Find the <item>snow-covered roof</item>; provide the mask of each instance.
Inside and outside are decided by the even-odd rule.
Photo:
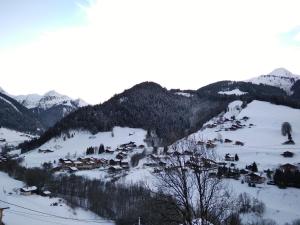
[[[34,191],[38,189],[37,188],[36,186],[31,186],[29,187],[25,187],[21,188],[21,191],[28,192]]]

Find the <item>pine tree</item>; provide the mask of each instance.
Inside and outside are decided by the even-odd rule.
[[[237,154],[235,154],[235,161],[239,161],[239,158]]]

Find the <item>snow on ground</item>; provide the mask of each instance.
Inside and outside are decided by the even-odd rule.
[[[230,180],[229,184],[236,194],[239,194],[245,192],[251,196],[256,198],[265,203],[266,206],[266,210],[263,216],[266,219],[270,219],[275,220],[277,224],[282,225],[288,222],[290,222],[300,218],[300,208],[299,204],[300,200],[300,190],[295,188],[280,189],[276,186],[264,184],[257,185],[256,188],[249,187],[246,183],[243,184],[239,181],[234,180]],[[247,220],[249,222],[254,219],[255,222],[255,218],[252,214],[251,217],[248,217]]]
[[[27,208],[29,209],[26,209],[11,205],[2,202],[0,206],[6,206],[11,207],[4,211],[4,216],[3,221],[5,224],[20,225],[28,224],[33,225],[39,225],[60,224],[65,225],[70,224],[74,225],[93,224],[113,225],[114,223],[110,221],[105,220],[99,217],[93,213],[89,211],[79,208],[72,209],[63,202],[59,202],[59,198],[53,198],[38,196],[39,195],[23,196],[14,191],[22,187],[23,187],[23,183],[14,179],[9,177],[6,173],[0,172],[0,178],[1,182],[0,187],[0,200],[4,201],[20,206]],[[30,211],[30,209],[45,213],[47,214],[43,214],[36,212]],[[59,203],[58,206],[51,206],[52,203]],[[56,217],[65,217],[65,219],[59,218]],[[50,214],[52,215],[45,215]]]
[[[280,164],[291,163],[300,163],[300,110],[284,106],[276,105],[267,102],[257,101],[253,101],[244,109],[241,108],[242,101],[235,101],[229,104],[229,110],[222,116],[229,119],[234,116],[246,126],[240,129],[233,131],[224,131],[231,126],[233,122],[229,121],[212,128],[205,128],[189,137],[196,137],[196,139],[211,140],[215,138],[230,139],[233,143],[217,143],[216,151],[221,161],[224,161],[224,157],[227,152],[233,155],[237,153],[240,161],[236,162],[238,168],[244,168],[255,161],[261,174],[265,169],[276,169]],[[290,188],[284,189],[280,189],[275,186],[267,185],[260,185],[256,188],[252,188],[245,184],[241,184],[240,181],[229,180],[233,190],[237,193],[246,192],[262,201],[266,204],[266,212],[264,217],[275,220],[280,225],[300,218],[300,189]],[[292,135],[295,145],[281,145],[288,138],[281,135],[281,124],[286,121],[289,122],[293,128]],[[290,151],[295,154],[293,158],[285,158],[280,154],[285,151]],[[214,118],[204,125],[213,124],[217,124],[218,118]],[[233,144],[236,141],[245,142],[245,146],[237,146]],[[241,119],[246,116],[250,118],[245,121]],[[253,124],[253,126],[248,125]]]
[[[240,91],[237,87],[236,89],[234,89],[230,91],[219,91],[218,94],[229,95],[237,95],[238,96],[243,95],[249,93],[247,92]]]
[[[121,144],[127,143],[131,141],[135,142],[137,146],[138,145],[146,145],[144,141],[146,135],[146,131],[142,129],[133,128],[129,128],[115,127],[112,132],[100,132],[94,135],[93,135],[88,132],[79,131],[69,132],[74,134],[74,137],[70,138],[70,139],[62,137],[52,139],[37,149],[33,150],[27,153],[23,154],[24,158],[24,165],[28,167],[38,167],[45,162],[53,162],[54,160],[57,162],[59,158],[64,158],[68,156],[74,158],[85,155],[87,148],[91,146],[100,146],[102,143],[105,147],[110,146],[113,150]],[[51,153],[39,153],[38,149],[49,149],[55,151]],[[111,158],[111,154],[102,154],[98,157],[109,159]]]
[[[3,145],[8,144],[6,145],[11,145],[15,146],[24,141],[29,140],[34,137],[34,136],[20,132],[13,130],[5,128],[1,127],[3,128],[0,128],[0,139],[5,139],[5,141],[4,142],[0,142],[0,146]]]
[[[240,159],[237,163],[240,168],[255,161],[261,170],[270,168],[270,169],[278,167],[280,164],[289,163],[300,163],[300,110],[259,101],[253,101],[244,109],[239,112],[241,101],[235,101],[229,105],[229,111],[222,116],[225,118],[230,118],[233,114],[237,119],[241,119],[245,116],[249,117],[249,121],[243,122],[246,126],[244,128],[233,131],[224,131],[224,129],[231,126],[231,122],[224,123],[214,128],[207,128],[195,134],[197,139],[203,138],[205,140],[217,138],[220,134],[223,139],[229,139],[233,141],[240,141],[245,143],[245,146],[237,146],[231,143],[218,144],[216,151],[223,159],[226,153],[234,154],[237,153]],[[281,135],[281,124],[286,121],[290,123],[293,130],[292,135],[296,145],[282,145],[288,138]],[[285,151],[291,151],[295,153],[294,158],[285,158],[280,154]],[[212,124],[217,119],[215,118],[205,124]],[[254,124],[250,129],[249,124]]]
[[[177,92],[174,94],[180,95],[186,97],[192,97],[193,95],[189,93],[183,92]]]

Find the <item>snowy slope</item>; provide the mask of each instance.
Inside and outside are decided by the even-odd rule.
[[[5,128],[1,127],[3,128],[0,128],[0,139],[5,139],[5,141],[4,142],[0,142],[0,147],[5,144],[10,145],[17,146],[19,143],[32,139],[34,136],[20,132]]]
[[[256,84],[264,84],[281,88],[282,89],[287,92],[288,95],[292,94],[291,89],[295,82],[300,79],[300,76],[292,74],[291,72],[283,68],[279,68],[266,75],[262,75],[258,77],[248,80],[248,82],[250,82]]]
[[[259,173],[263,174],[263,170],[270,169],[276,169],[279,165],[287,163],[296,164],[300,163],[300,110],[260,101],[253,101],[244,109],[240,108],[242,101],[235,101],[229,104],[228,110],[225,114],[210,120],[204,125],[213,124],[217,124],[221,117],[226,118],[230,118],[234,116],[246,126],[241,129],[233,131],[224,131],[231,126],[233,122],[229,121],[212,128],[207,128],[210,126],[204,126],[204,129],[190,136],[189,138],[196,137],[197,140],[211,140],[215,138],[230,139],[233,143],[221,143],[217,142],[216,152],[220,161],[224,161],[225,154],[229,153],[232,155],[238,154],[240,160],[234,163],[241,169],[255,161],[258,166]],[[262,201],[266,204],[266,212],[263,217],[275,220],[280,225],[290,222],[296,219],[300,218],[300,189],[290,188],[283,190],[276,187],[264,184],[259,185],[255,188],[251,188],[246,184],[241,184],[240,181],[228,180],[235,194],[246,192]],[[281,135],[281,124],[286,121],[290,122],[293,130],[292,135],[296,145],[281,145],[288,138]],[[291,151],[295,154],[293,158],[285,158],[280,154],[285,151]],[[236,141],[241,141],[246,144],[243,146],[237,146],[233,144]],[[246,116],[250,118],[245,121],[241,119]],[[253,124],[253,126],[248,125]]]
[[[69,132],[74,134],[74,138],[66,139],[64,142],[64,136],[56,139],[52,139],[43,145],[38,148],[41,149],[50,149],[55,152],[45,154],[39,153],[37,149],[24,154],[25,158],[24,163],[27,167],[39,167],[42,163],[47,162],[53,162],[54,160],[58,161],[59,158],[64,158],[69,155],[72,159],[81,156],[85,156],[86,149],[91,146],[100,146],[102,143],[105,147],[109,146],[113,149],[117,148],[119,145],[133,141],[138,145],[142,144],[146,146],[146,144],[144,141],[146,135],[146,131],[142,129],[114,127],[112,136],[112,132],[100,132],[92,136],[89,132],[79,131]],[[109,159],[114,156],[110,154],[102,154],[100,155],[95,155],[95,157],[105,158]]]
[[[63,224],[81,225],[86,224],[94,224],[113,225],[114,223],[103,219],[91,212],[78,208],[73,209],[66,205],[63,201],[57,206],[51,206],[52,203],[59,202],[59,199],[57,198],[42,197],[37,195],[27,196],[21,196],[16,190],[24,186],[25,185],[21,182],[9,177],[6,173],[0,172],[0,200],[14,204],[20,206],[27,208],[27,209],[21,208],[16,206],[1,202],[1,206],[7,206],[11,208],[5,210],[4,215],[3,221],[5,224],[18,225],[22,225],[26,224],[35,225]],[[28,210],[28,209],[39,211],[35,212]],[[39,213],[40,212],[52,215],[47,215]],[[64,219],[56,217],[65,217]]]

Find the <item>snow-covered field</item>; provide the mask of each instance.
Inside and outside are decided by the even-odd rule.
[[[20,132],[5,128],[1,127],[0,130],[0,139],[5,139],[5,141],[4,142],[0,142],[0,146],[3,145],[8,144],[6,145],[11,145],[15,146],[22,142],[23,142],[32,138],[33,136]]]
[[[190,136],[190,138],[195,137],[199,139],[207,140],[222,137],[223,141],[226,138],[232,140],[233,143],[217,143],[216,151],[221,160],[224,160],[225,153],[229,153],[233,155],[237,153],[239,157],[239,161],[235,162],[238,168],[244,168],[255,161],[261,174],[265,169],[276,169],[279,165],[287,163],[296,164],[300,163],[300,110],[259,101],[252,101],[245,109],[241,109],[242,102],[236,101],[229,104],[229,111],[222,116],[228,118],[234,115],[237,119],[241,119],[246,116],[250,118],[243,122],[246,126],[241,129],[233,131],[226,131],[224,130],[232,125],[230,121],[212,128],[206,128]],[[266,211],[263,217],[274,220],[280,225],[300,218],[300,189],[291,188],[281,189],[275,186],[263,184],[259,185],[255,188],[249,187],[246,183],[241,185],[241,181],[229,180],[230,185],[236,194],[244,192],[248,193],[252,196],[257,198],[266,204]],[[286,121],[292,125],[292,135],[295,145],[281,145],[288,138],[281,135],[281,124]],[[285,151],[290,151],[295,154],[293,158],[285,158],[280,154]],[[233,144],[236,141],[245,142],[245,146],[237,146]],[[215,124],[218,118],[214,118],[205,124]],[[249,123],[254,125],[249,129]]]
[[[258,169],[260,170],[277,168],[280,164],[291,163],[300,163],[300,110],[259,101],[253,101],[244,109],[240,111],[238,109],[243,102],[236,101],[229,104],[229,111],[222,116],[228,118],[230,118],[233,114],[237,119],[241,119],[245,116],[249,117],[249,120],[241,123],[246,125],[244,128],[233,131],[224,131],[224,129],[230,127],[232,123],[228,122],[218,125],[213,128],[207,128],[194,134],[197,139],[210,140],[217,138],[221,135],[222,139],[229,139],[233,141],[233,143],[218,143],[216,151],[223,160],[226,153],[235,154],[239,155],[238,167],[244,167],[255,161],[258,165]],[[282,145],[288,138],[281,135],[281,124],[286,121],[292,125],[292,136],[296,144],[294,145]],[[295,154],[293,158],[285,158],[280,154],[285,151],[290,151]],[[240,141],[246,144],[243,146],[238,146],[234,145],[234,141]],[[213,124],[218,119],[215,118],[205,124]],[[249,124],[254,124],[250,129]]]
[[[76,208],[74,209],[66,205],[63,201],[59,202],[59,199],[57,198],[42,197],[37,195],[23,196],[13,191],[23,187],[23,183],[14,179],[10,178],[7,174],[0,172],[0,200],[7,202],[12,204],[0,202],[0,206],[7,207],[11,207],[4,211],[4,215],[3,222],[9,225],[39,225],[60,224],[64,225],[69,224],[77,225],[90,224],[94,224],[113,225],[114,223],[110,221],[105,220],[99,217],[93,213],[85,210],[81,208]],[[51,206],[52,203],[59,203],[57,206]]]
[[[68,139],[67,137],[64,141],[64,137],[53,139],[36,149],[24,154],[24,165],[28,167],[39,167],[42,163],[47,162],[53,162],[54,160],[58,161],[59,158],[63,158],[67,156],[75,159],[76,157],[85,156],[86,149],[91,146],[100,146],[102,143],[105,147],[110,146],[113,151],[116,148],[121,144],[127,143],[131,141],[135,142],[137,146],[138,145],[147,145],[144,141],[146,135],[146,131],[142,129],[129,128],[115,127],[112,132],[100,132],[94,135],[90,134],[89,132],[75,131],[70,133],[74,133],[74,137]],[[49,149],[55,151],[50,153],[39,153],[37,149]],[[109,154],[102,154],[98,157],[110,159],[111,155]]]

